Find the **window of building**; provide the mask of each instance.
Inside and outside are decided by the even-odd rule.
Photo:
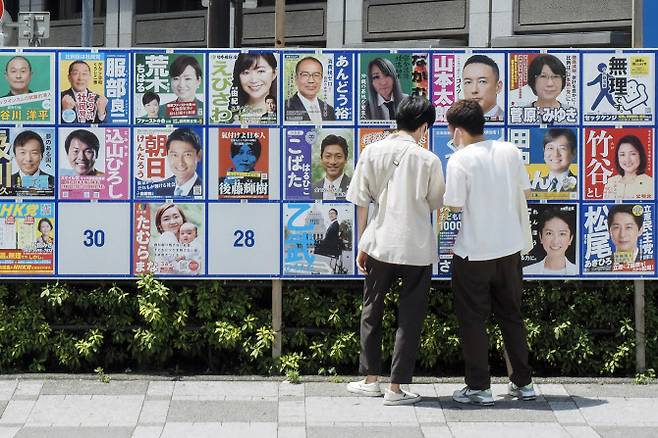
[[[174,1],[170,0],[140,0],[136,2],[136,14],[162,13],[175,12],[205,9],[201,0],[178,0]]]
[[[81,19],[82,15],[82,0],[46,0],[46,10],[50,12],[50,16],[51,20]],[[106,13],[106,4],[107,0],[93,0],[94,13],[94,17],[105,17]]]

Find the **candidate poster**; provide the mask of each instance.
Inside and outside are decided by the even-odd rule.
[[[523,273],[525,277],[534,276],[571,277],[579,275],[579,232],[577,224],[578,212],[577,204],[558,203],[544,204],[533,203],[528,205],[529,216],[532,230],[533,242],[533,248],[529,253],[522,255]]]
[[[450,157],[458,148],[458,146],[454,145],[451,135],[447,128],[436,127],[432,129],[432,134],[433,152],[441,159],[442,169],[445,179],[446,173],[447,163]],[[485,127],[483,134],[487,140],[495,140],[504,141],[504,128],[500,127]]]
[[[406,53],[368,52],[359,54],[359,119],[361,123],[394,125],[396,118],[397,108],[403,98],[409,95],[428,97],[429,89],[429,53]]]
[[[514,128],[509,130],[509,140],[521,150],[529,177],[531,185],[531,199],[578,199],[579,188],[578,161],[579,154],[578,139],[578,128]]]
[[[347,203],[285,203],[283,209],[284,231],[283,274],[295,276],[334,275],[354,275],[353,242],[353,225],[354,209],[352,205]]]
[[[55,159],[54,143],[55,129],[51,128],[0,128],[0,197],[54,197],[54,181]]]
[[[270,186],[269,169],[270,130],[266,128],[224,128],[219,130],[218,187],[218,199],[268,199]]]
[[[439,212],[437,222],[437,239],[439,260],[438,263],[438,273],[440,277],[450,277],[454,245],[461,226],[461,212],[451,212],[449,208],[443,206]]]
[[[598,203],[596,204],[583,204],[582,236],[584,260],[583,269],[583,274],[642,274],[654,275],[655,271],[655,266],[653,221],[655,220],[655,205],[649,204],[624,204]]]
[[[155,274],[165,274],[185,276],[196,276],[203,275],[205,271],[205,207],[203,203],[134,203],[133,261],[133,274],[137,275],[149,272]]]
[[[126,200],[130,199],[129,182],[130,165],[129,161],[130,137],[128,128],[111,128],[59,128],[59,199],[76,200]]]
[[[554,53],[524,52],[523,53],[509,53],[509,63],[508,124],[513,125],[523,124],[570,125],[578,124],[580,120],[579,97],[580,88],[579,83],[580,66],[579,53]]]
[[[184,127],[179,128],[135,128],[133,145],[134,157],[135,197],[143,198],[203,199],[204,193],[203,170],[204,143],[203,129],[199,127]]]
[[[55,86],[55,57],[53,53],[20,52],[1,52],[0,57],[0,69],[5,72],[5,80],[0,82],[0,123],[54,124]]]
[[[139,125],[168,124],[204,124],[204,117],[205,87],[204,89],[205,54],[200,52],[188,53],[147,53],[139,52],[135,55],[134,84],[135,89],[134,98],[134,106],[135,124]]]
[[[285,198],[289,200],[344,200],[353,174],[354,132],[353,128],[324,128],[300,127],[285,129],[284,134],[286,143],[285,150]]]
[[[353,119],[352,91],[353,87],[353,56],[350,52],[330,51],[323,51],[319,53],[304,52],[300,53],[283,52],[283,64],[284,98],[283,107],[285,123],[322,125],[328,123],[350,123]]]
[[[633,53],[614,53],[583,53],[583,123],[588,124],[608,125],[618,123],[648,125],[653,124],[655,119],[655,74],[654,53],[645,52]]]
[[[40,274],[54,275],[54,265],[53,250],[55,242],[55,206],[54,202],[42,203],[0,203],[0,274],[5,275],[24,275],[28,276]]]
[[[80,52],[61,52],[59,56],[59,89],[60,123],[64,125],[69,124],[125,124],[129,123],[129,54],[125,52],[91,52],[84,51]]]
[[[210,52],[209,57],[209,124],[232,124],[247,125],[274,124],[278,123],[280,65],[279,54],[271,51],[251,51],[246,53],[230,52]]]
[[[432,94],[437,115],[437,122],[445,122],[445,114],[454,101],[461,99],[474,99],[481,105],[487,123],[504,123],[505,117],[505,53],[484,52],[482,53],[432,53],[432,60],[433,71],[432,76]]]
[[[654,199],[654,183],[653,179],[654,161],[654,128],[584,128],[584,171],[585,175],[584,200],[625,200],[632,201]]]

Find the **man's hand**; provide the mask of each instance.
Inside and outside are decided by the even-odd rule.
[[[73,109],[75,108],[76,104],[75,99],[69,95],[68,94],[64,96],[63,96],[61,100],[61,104],[62,110]]]
[[[365,275],[368,275],[366,264],[368,256],[368,254],[363,251],[359,251],[356,260],[357,267],[360,272]]]
[[[107,113],[106,108],[107,108],[108,100],[105,96],[101,95],[99,95],[97,101],[96,100],[97,113],[98,117],[102,122],[105,118]]]

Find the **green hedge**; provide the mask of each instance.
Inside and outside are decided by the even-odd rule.
[[[358,374],[359,330],[362,283],[353,281],[313,282],[285,282],[283,303],[284,321],[283,355],[277,362],[271,359],[272,342],[270,282],[242,282],[207,281],[199,282],[162,282],[147,276],[136,282],[107,283],[75,282],[40,283],[7,282],[0,286],[0,372],[90,372],[100,366],[107,372],[144,372],[246,374],[300,373],[305,374]],[[536,375],[601,376],[626,376],[634,374],[633,284],[629,281],[583,282],[546,282],[526,282],[524,309],[528,327],[532,363]],[[430,309],[425,321],[417,375],[462,375],[462,362],[449,282],[434,282],[430,297]],[[646,282],[647,367],[658,369],[658,317],[655,282]],[[390,359],[396,322],[395,303],[397,291],[393,290],[386,296],[384,359]],[[504,363],[500,354],[502,341],[499,329],[493,323],[489,328],[491,343],[491,364],[494,374],[504,375]]]

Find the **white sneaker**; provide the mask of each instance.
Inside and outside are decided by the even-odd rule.
[[[413,404],[418,403],[422,399],[420,395],[402,390],[398,393],[386,389],[383,404],[387,406],[395,406]]]
[[[366,383],[365,379],[362,380],[348,383],[347,386],[347,390],[352,393],[365,396],[374,397],[383,396],[379,386],[379,382]]]
[[[525,386],[521,387],[516,386],[513,382],[508,382],[508,395],[518,398],[520,400],[528,401],[536,399],[536,395],[533,384],[531,383]]]
[[[491,389],[489,388],[482,390],[474,390],[466,386],[462,390],[458,390],[453,392],[453,400],[459,403],[470,404],[482,406],[494,406],[494,398],[493,400]]]

